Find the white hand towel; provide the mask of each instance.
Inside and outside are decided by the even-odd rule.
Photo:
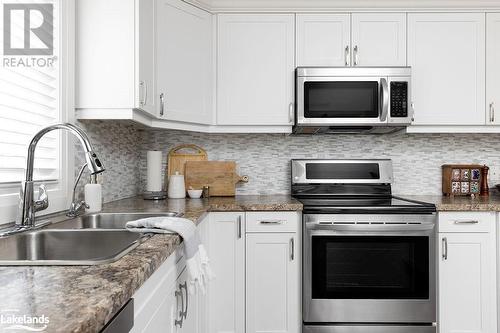
[[[177,233],[183,238],[184,250],[186,257],[186,264],[188,276],[188,289],[191,294],[195,293],[199,288],[205,294],[208,281],[214,278],[214,274],[210,266],[210,262],[203,244],[201,242],[196,226],[191,220],[177,217],[150,217],[128,222],[126,225],[127,230],[134,232],[149,233]]]

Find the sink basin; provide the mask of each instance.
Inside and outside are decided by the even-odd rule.
[[[167,212],[163,213],[100,213],[84,215],[52,225],[51,228],[64,229],[124,229],[127,222],[143,218],[152,217],[172,217],[181,216],[182,214],[174,212]]]
[[[112,262],[120,258],[151,236],[150,234],[133,233],[125,230],[94,230],[90,229],[76,230],[43,229],[35,231],[22,233],[0,239],[0,265],[92,265]]]

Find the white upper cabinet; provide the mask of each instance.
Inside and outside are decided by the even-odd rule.
[[[350,14],[296,14],[296,48],[297,66],[350,66]]]
[[[153,99],[155,87],[154,77],[155,73],[154,47],[155,22],[154,18],[155,4],[154,0],[77,0],[76,45],[76,93],[75,108],[80,109],[95,109],[102,113],[107,110],[128,109],[140,109],[154,115],[155,108]]]
[[[136,76],[139,80],[138,85],[138,89],[136,89],[136,98],[139,102],[139,108],[146,111],[151,114],[155,114],[156,110],[156,100],[154,97],[156,89],[155,74],[155,28],[155,0],[139,0],[136,15],[138,19],[138,24],[136,24],[136,36],[138,36],[138,47],[136,50],[137,63],[138,61]]]
[[[485,125],[485,15],[478,13],[410,13],[408,17],[408,65],[412,67],[412,100],[414,104],[415,116],[414,124],[421,125]]]
[[[359,13],[357,14],[352,14],[352,65],[357,66],[406,66],[406,13]]]
[[[358,13],[356,14],[296,14],[296,44],[297,66],[406,66],[406,13]]]
[[[185,3],[180,0],[157,0],[157,82],[158,86],[155,98],[158,105],[158,115],[160,119],[201,124],[212,124],[214,119],[213,112],[213,67],[213,38],[212,14]]]
[[[263,125],[291,125],[293,120],[294,84],[294,14],[219,14],[218,19],[217,103],[217,125],[244,125],[248,126]]]
[[[486,124],[500,124],[500,113],[495,114],[496,107],[500,112],[500,13],[488,13],[486,16],[486,39],[486,109]]]

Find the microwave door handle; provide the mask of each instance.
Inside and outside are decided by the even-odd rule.
[[[381,78],[380,81],[380,87],[381,85],[380,94],[380,106],[381,110],[380,119],[381,122],[385,122],[387,119],[389,104],[389,95],[387,79],[385,78]]]

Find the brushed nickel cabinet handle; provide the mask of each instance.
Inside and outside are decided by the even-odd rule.
[[[187,318],[189,298],[189,295],[187,287],[187,282],[186,280],[183,284],[179,284],[179,289],[181,292],[182,294],[182,289],[186,290],[185,291],[186,298],[185,307],[181,313],[182,317],[185,319]]]
[[[490,121],[492,124],[495,120],[495,113],[494,104],[492,101],[489,105]]]
[[[354,56],[354,66],[357,66],[359,62],[358,55],[358,46],[356,45],[353,50]]]
[[[349,48],[348,44],[345,48],[345,55],[344,53],[345,59],[345,66],[349,66]]]
[[[184,303],[184,299],[183,295],[182,290],[176,290],[174,296],[175,294],[176,300],[180,295],[181,299],[181,309],[179,312],[179,319],[175,319],[174,324],[176,326],[180,326],[178,327],[182,328],[183,322],[183,315]]]
[[[477,224],[480,222],[476,220],[457,220],[453,222],[455,223],[453,224]]]
[[[290,240],[290,249],[291,247],[290,251],[291,255],[290,254],[291,261],[294,261],[294,251],[295,253],[294,244],[294,239],[293,236]]]
[[[442,256],[443,260],[447,260],[448,258],[448,244],[447,239],[448,238],[444,237],[442,239]]]
[[[241,216],[242,215],[238,216],[237,221],[237,227],[238,239],[241,239],[242,237],[242,220]]]
[[[141,106],[141,107],[145,105],[145,83],[144,81],[140,81],[139,84],[139,94],[143,96],[142,97],[142,99],[140,95],[139,105]],[[141,93],[142,91],[142,94]]]
[[[147,105],[148,93],[148,86],[146,81],[144,81],[144,90],[145,88],[144,95],[144,100],[143,105]]]
[[[271,219],[267,220],[262,220],[258,222],[261,224],[282,224],[286,222],[287,221],[276,219]]]
[[[294,103],[291,102],[289,105],[289,122],[293,124],[294,118]]]
[[[160,96],[160,116],[163,116],[164,114],[164,93],[161,93]]]

